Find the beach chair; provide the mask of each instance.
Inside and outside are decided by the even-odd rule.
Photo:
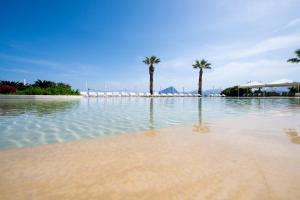
[[[88,95],[90,97],[97,97],[97,93],[95,92],[89,92]]]
[[[88,96],[87,92],[80,92],[81,97],[82,96],[86,96],[84,97]]]
[[[129,95],[129,94],[125,92],[121,92],[121,96],[124,97],[128,97]]]
[[[105,96],[110,97],[114,96],[113,95],[113,93],[111,92],[107,92],[106,91]]]
[[[97,92],[97,96],[100,97],[104,97],[105,96],[104,92]]]
[[[112,96],[116,97],[120,97],[121,96],[119,92],[114,92],[113,91]]]

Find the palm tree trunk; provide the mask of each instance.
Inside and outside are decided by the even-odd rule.
[[[149,69],[150,81],[150,86],[149,91],[150,89],[150,94],[153,95],[153,77],[154,69],[153,65],[150,65]]]
[[[203,71],[204,70],[200,69],[199,74],[198,90],[198,94],[202,95],[202,77]]]

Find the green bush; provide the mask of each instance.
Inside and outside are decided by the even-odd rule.
[[[0,87],[4,85],[9,86],[15,87],[16,89],[15,91],[11,92],[10,93],[10,94],[31,95],[80,95],[79,91],[77,90],[73,90],[70,85],[63,83],[57,83],[50,81],[46,81],[36,80],[34,84],[30,84],[24,85],[23,83],[6,81],[0,81]],[[1,94],[1,89],[0,92]]]

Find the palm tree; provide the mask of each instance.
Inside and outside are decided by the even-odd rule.
[[[153,95],[153,80],[154,68],[154,64],[158,64],[160,61],[160,59],[155,56],[151,56],[149,59],[149,57],[145,57],[145,60],[143,60],[144,63],[148,65],[149,65],[149,69],[150,81],[150,94]]]
[[[201,60],[202,61],[196,60],[194,65],[192,65],[194,69],[199,69],[199,74],[198,89],[198,94],[202,95],[202,81],[203,69],[211,69],[211,63],[207,63],[209,62],[203,59]]]
[[[299,49],[295,51],[295,53],[297,56],[297,58],[291,58],[286,61],[288,62],[295,63],[299,63],[300,61],[300,49]]]

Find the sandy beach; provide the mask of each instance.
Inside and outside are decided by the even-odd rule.
[[[29,199],[153,199],[293,199],[300,199],[299,187],[300,183],[300,158],[299,123],[293,127],[287,124],[275,123],[281,119],[259,120],[255,118],[235,119],[218,122],[214,124],[196,124],[149,130],[145,132],[96,138],[56,144],[45,145],[29,148],[5,150],[0,151],[0,196],[2,200]],[[269,123],[275,124],[279,126],[271,130],[262,128],[261,131],[255,132],[261,125]],[[254,127],[244,128],[250,123],[256,123]],[[235,127],[229,124],[235,123]]]

